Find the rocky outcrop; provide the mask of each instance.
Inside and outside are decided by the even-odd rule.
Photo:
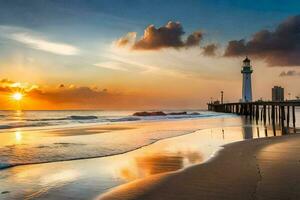
[[[175,115],[200,115],[200,113],[196,112],[190,113],[184,112],[186,111],[182,112],[175,112],[167,113],[160,111],[155,111],[151,112],[137,112],[132,115],[135,116],[160,116]]]
[[[167,114],[161,111],[155,111],[153,112],[137,112],[132,115],[134,116],[166,116]]]

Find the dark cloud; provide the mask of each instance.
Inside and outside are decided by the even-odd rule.
[[[179,22],[174,22],[170,21],[164,26],[157,28],[153,25],[148,26],[145,30],[142,39],[136,40],[135,36],[131,32],[117,41],[117,46],[122,47],[128,45],[132,42],[131,48],[134,50],[156,50],[164,48],[186,48],[196,46],[198,46],[203,37],[202,32],[198,31],[193,33],[187,37],[185,41],[181,38],[185,33],[182,26]]]
[[[198,46],[203,37],[203,33],[199,31],[195,32],[193,34],[189,35],[185,43],[186,46],[189,47],[194,46]]]
[[[241,40],[234,40],[229,42],[224,54],[224,56],[232,57],[233,56],[238,56],[251,55],[251,56],[263,59],[271,66],[300,66],[300,14],[289,18],[278,25],[274,31],[262,30],[254,34],[251,40],[247,41],[243,39]]]
[[[298,72],[294,70],[290,70],[288,71],[282,71],[279,76],[281,77],[292,76],[300,76],[300,72]]]
[[[202,48],[203,50],[202,54],[206,56],[214,56],[216,55],[216,51],[218,47],[217,46],[216,44],[210,44],[206,46],[205,46]]]

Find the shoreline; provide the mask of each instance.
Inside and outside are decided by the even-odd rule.
[[[107,133],[115,131],[125,131],[129,129],[134,130],[144,126],[164,124],[164,123],[168,123],[172,124],[178,121],[184,122],[185,121],[190,122],[202,120],[211,120],[208,118],[194,118],[192,119],[177,119],[157,121],[155,120],[151,121],[127,122],[122,122],[114,124],[104,124],[94,123],[89,125],[87,124],[79,124],[74,127],[55,127],[50,130],[44,129],[40,129],[40,127],[35,128],[30,130],[22,129],[22,132],[26,133],[43,134],[47,134],[51,137],[51,135],[56,136],[72,136],[81,135],[85,136],[89,135],[98,135]],[[135,151],[148,146],[155,144],[155,143],[169,139],[187,135],[195,133],[195,132],[212,128],[217,128],[219,127],[211,126],[206,127],[204,126],[198,126],[200,127],[191,128],[184,130],[179,130],[183,132],[172,136],[168,136],[164,138],[160,138],[156,140],[153,140],[148,143],[142,145],[129,150],[127,150],[120,152],[105,155],[101,155],[86,157],[82,157],[57,160],[49,161],[33,162],[19,163],[15,163],[8,165],[4,165],[4,163],[0,163],[0,171],[1,171],[15,167],[21,166],[42,164],[73,161],[79,160],[94,159],[120,155]],[[68,135],[64,135],[56,134],[55,131],[67,131],[86,130],[90,130],[97,129],[98,133],[81,134],[77,134],[73,133]],[[16,132],[13,130],[9,130],[11,131],[3,134],[13,134]],[[233,117],[228,117],[229,121]],[[114,129],[117,127],[119,129]]]
[[[282,136],[262,138],[258,138],[250,140],[239,141],[223,145],[223,149],[216,151],[215,155],[203,163],[198,164],[173,172],[155,175],[155,176],[137,180],[117,187],[99,196],[99,200],[111,200],[153,199],[240,199],[253,199],[253,197],[262,195],[257,193],[259,183],[263,179],[259,161],[265,159],[264,157],[260,158],[259,156],[264,153],[263,149],[277,145],[293,142],[295,140],[300,142],[300,134],[292,134]],[[270,152],[276,154],[277,148]],[[300,148],[296,152],[300,152]],[[275,193],[279,191],[278,189]]]
[[[30,165],[35,165],[51,163],[68,162],[80,160],[99,159],[108,157],[112,157],[125,154],[136,151],[143,148],[148,147],[158,142],[170,139],[179,137],[184,136],[195,133],[195,132],[203,130],[204,129],[199,129],[186,133],[181,134],[183,135],[178,135],[165,138],[154,141],[144,145],[138,147],[130,150],[118,153],[101,156],[88,157],[76,158],[65,160],[59,160],[42,162],[28,163],[15,164],[13,165],[1,167],[1,164],[0,167],[0,172],[3,170],[9,169],[14,167]]]

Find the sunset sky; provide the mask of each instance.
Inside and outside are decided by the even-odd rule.
[[[21,92],[24,96],[20,103],[23,109],[167,109],[206,108],[206,104],[211,98],[216,99],[220,97],[220,90],[224,91],[225,101],[238,101],[241,97],[241,85],[242,77],[240,71],[243,58],[247,55],[251,59],[254,71],[253,76],[253,99],[271,99],[271,86],[278,85],[285,87],[286,95],[291,92],[291,97],[300,96],[300,2],[280,0],[275,1],[265,0],[254,2],[253,0],[233,1],[212,0],[208,1],[144,0],[80,0],[66,1],[46,0],[14,1],[0,0],[0,109],[14,109],[16,105],[15,99],[10,97],[16,92]]]

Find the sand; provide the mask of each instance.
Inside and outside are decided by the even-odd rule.
[[[100,196],[99,199],[104,200],[112,200],[141,199],[146,200],[151,199],[155,200],[170,199],[176,200],[199,199],[209,200],[214,199],[230,200],[235,199],[300,199],[300,135],[295,134],[284,136],[243,141],[225,145],[223,150],[219,151],[216,156],[205,163],[193,166],[181,171],[163,174],[135,181],[118,187]]]

